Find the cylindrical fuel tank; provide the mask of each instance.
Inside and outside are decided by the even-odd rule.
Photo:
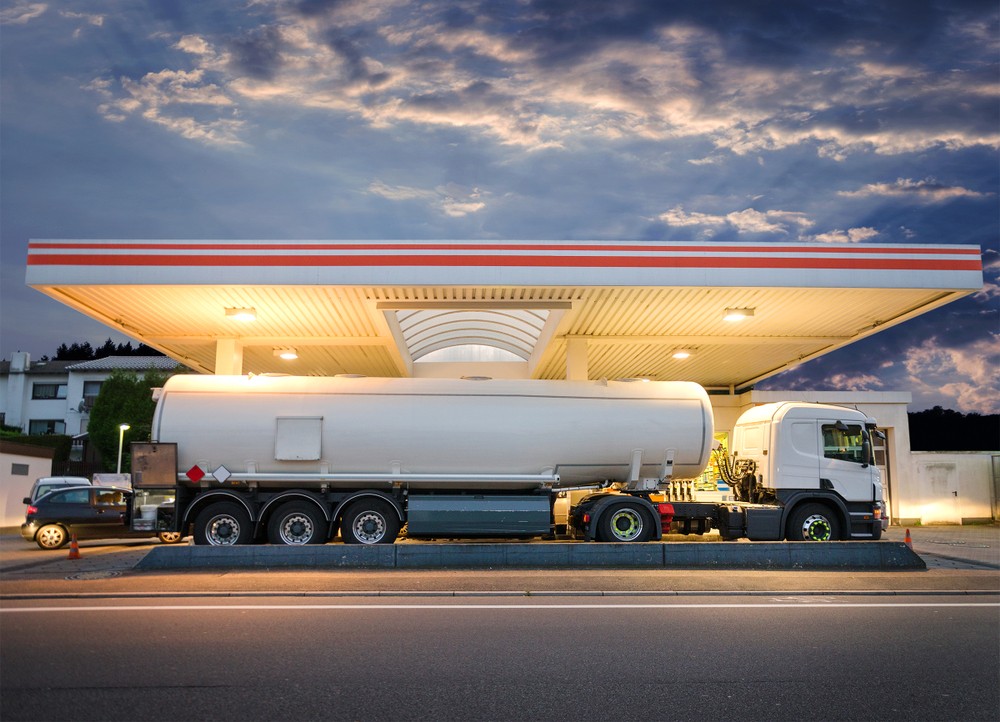
[[[641,478],[658,477],[672,449],[674,478],[690,478],[701,473],[709,461],[713,435],[713,416],[707,394],[701,386],[688,382],[411,379],[356,377],[214,376],[177,375],[168,380],[160,394],[152,428],[152,441],[177,443],[180,472],[198,464],[209,471],[223,465],[231,472],[295,474],[336,473],[506,475],[556,473],[563,487],[610,480],[626,481],[634,458],[642,458]],[[492,484],[487,479],[477,485],[487,488]]]

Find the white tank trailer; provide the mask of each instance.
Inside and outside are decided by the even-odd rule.
[[[735,491],[743,485],[746,499],[721,510],[718,504],[672,501],[662,495],[674,479],[698,476],[709,463],[713,444],[713,415],[707,392],[695,383],[634,380],[587,382],[477,379],[401,379],[357,377],[225,376],[173,376],[159,392],[150,442],[132,444],[133,499],[130,522],[136,530],[193,532],[196,543],[222,545],[267,541],[280,544],[324,543],[339,535],[347,543],[392,543],[400,532],[423,538],[551,536],[555,531],[553,508],[559,491],[592,488],[569,512],[572,534],[586,539],[613,542],[652,541],[673,530],[702,533],[718,526],[726,539],[746,536],[748,507],[782,511],[781,502],[761,489],[760,474],[750,483],[749,462],[724,465]],[[823,519],[834,538],[850,524],[846,515],[838,524],[832,507]],[[782,524],[782,512],[770,521]]]

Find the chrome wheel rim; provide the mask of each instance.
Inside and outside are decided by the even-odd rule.
[[[238,520],[232,516],[227,514],[223,514],[213,517],[207,525],[206,534],[207,541],[212,545],[222,546],[235,545],[240,535],[240,525]]]
[[[384,517],[379,513],[372,511],[366,511],[355,518],[352,528],[354,535],[359,542],[365,544],[374,544],[379,542],[386,534],[386,522]]]
[[[811,515],[804,520],[802,527],[802,539],[810,541],[829,541],[832,536],[832,528],[829,521],[823,515]]]
[[[303,545],[308,543],[313,537],[316,531],[312,520],[308,515],[299,512],[295,512],[285,517],[282,521],[279,527],[279,537],[284,544],[291,545]]]

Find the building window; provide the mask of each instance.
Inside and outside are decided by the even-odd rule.
[[[29,435],[65,434],[65,422],[62,420],[30,420],[28,431]]]
[[[27,476],[30,472],[30,468],[28,464],[12,463],[11,470],[11,475],[22,475]]]
[[[33,383],[32,388],[32,400],[39,400],[65,399],[67,394],[67,384],[63,383]]]
[[[85,381],[83,387],[83,394],[84,410],[88,410],[92,408],[100,391],[103,381]]]

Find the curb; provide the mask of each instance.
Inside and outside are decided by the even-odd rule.
[[[254,546],[218,547],[205,546],[155,547],[134,566],[138,570],[227,568],[275,568],[286,567],[373,569],[411,569],[638,568],[696,568],[790,570],[925,570],[927,564],[903,542],[758,542],[747,544],[728,542],[691,544],[667,542],[634,544],[579,543],[559,543],[540,545],[506,544],[464,544],[378,545]]]

